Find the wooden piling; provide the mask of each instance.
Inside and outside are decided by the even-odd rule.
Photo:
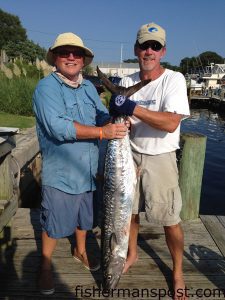
[[[1,200],[10,199],[12,196],[13,192],[12,175],[10,172],[10,166],[9,168],[10,160],[10,156],[0,157],[1,162],[0,163],[0,202]]]
[[[203,171],[205,157],[206,143],[207,138],[204,135],[196,133],[181,133],[181,139],[180,143],[181,147],[180,151],[180,155],[178,155],[179,179],[179,183],[181,191],[183,203],[181,214],[182,220],[188,220],[195,219],[199,217],[199,212],[201,191]]]
[[[187,93],[189,105],[191,104],[191,89],[189,86],[187,89]]]
[[[13,175],[10,170],[11,156],[11,151],[15,146],[15,142],[14,137],[10,136],[1,141],[0,146],[0,255],[11,241],[11,221],[10,223],[12,217],[15,213],[18,207],[18,202],[13,195]],[[3,257],[0,257],[0,260],[3,260]]]

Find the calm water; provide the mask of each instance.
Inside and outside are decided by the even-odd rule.
[[[214,112],[204,109],[192,109],[190,118],[182,122],[181,131],[184,132],[197,132],[203,134],[207,136],[207,140],[206,153],[203,177],[201,198],[200,207],[200,214],[208,214],[225,215],[225,115],[222,115],[218,112]]]

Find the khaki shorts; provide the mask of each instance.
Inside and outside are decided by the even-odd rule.
[[[178,172],[176,160],[176,153],[172,152],[153,156],[133,152],[134,161],[137,169],[137,183],[133,207],[133,214],[137,214],[145,209],[146,215],[146,219],[151,222],[165,226],[177,225],[181,220],[179,215],[181,210],[182,204],[180,189],[178,183]]]

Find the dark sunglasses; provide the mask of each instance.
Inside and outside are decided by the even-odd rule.
[[[55,51],[54,53],[61,58],[67,58],[71,55],[69,54],[72,54],[74,58],[79,58],[84,57],[84,52],[80,50],[57,50],[59,51]]]
[[[146,50],[150,48],[154,51],[158,52],[159,51],[164,47],[158,42],[156,41],[148,41],[146,42],[145,42],[141,44],[138,43],[138,47],[142,50]]]

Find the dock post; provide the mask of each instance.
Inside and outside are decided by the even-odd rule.
[[[192,92],[190,87],[187,87],[187,93],[189,105],[191,104],[191,98]]]
[[[182,133],[180,143],[181,149],[177,152],[179,175],[179,184],[180,186],[183,204],[181,214],[181,220],[188,220],[195,219],[199,217],[199,212],[201,191],[203,171],[204,165],[206,145],[206,136],[196,133]]]
[[[0,261],[4,260],[2,254],[7,247],[11,242],[11,218],[15,213],[17,209],[18,205],[18,201],[13,195],[14,191],[14,187],[13,176],[10,169],[11,159],[11,153],[12,149],[17,145],[13,136],[5,136],[0,134]]]

